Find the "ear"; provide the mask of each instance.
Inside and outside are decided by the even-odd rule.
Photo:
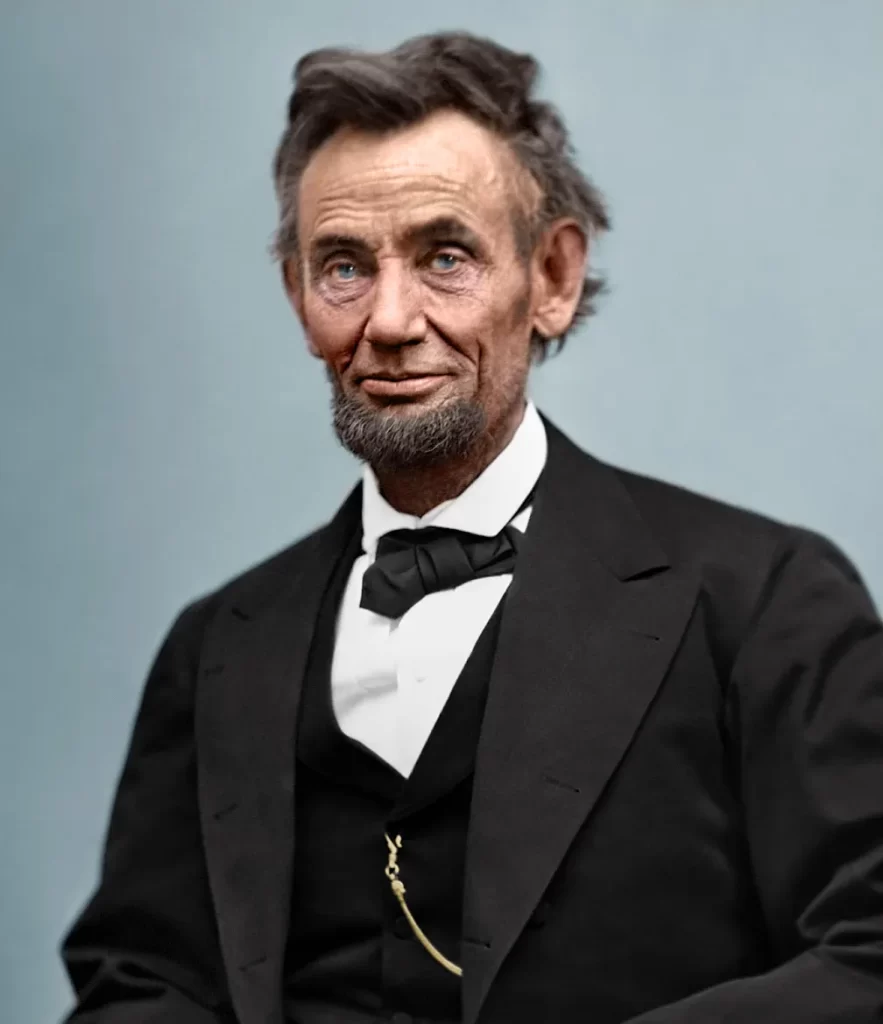
[[[588,241],[581,227],[573,219],[561,219],[548,227],[541,238],[534,253],[534,303],[533,325],[542,336],[550,339],[559,337],[567,331],[571,323],[579,301],[585,276],[588,253]]]
[[[307,347],[311,355],[317,358],[321,358],[320,353],[312,341],[307,326],[304,313],[303,277],[301,268],[297,259],[289,256],[282,263],[282,274],[285,291],[291,305],[303,329]]]

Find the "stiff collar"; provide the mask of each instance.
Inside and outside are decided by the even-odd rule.
[[[363,548],[373,560],[378,539],[390,531],[400,529],[416,529],[432,525],[491,537],[501,532],[533,489],[546,463],[548,445],[545,427],[533,402],[528,401],[520,424],[508,445],[460,495],[439,505],[420,517],[405,514],[393,508],[381,495],[377,479],[369,465],[364,468],[362,502]]]

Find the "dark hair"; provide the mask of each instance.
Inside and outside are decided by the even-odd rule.
[[[440,109],[459,110],[506,140],[520,165],[536,182],[542,195],[538,210],[524,211],[522,202],[514,213],[519,250],[529,256],[543,229],[558,217],[573,217],[589,238],[611,227],[603,197],[579,168],[563,120],[552,104],[531,98],[540,67],[532,56],[512,51],[492,41],[464,33],[439,33],[414,37],[388,52],[374,53],[342,48],[325,48],[308,53],[296,65],[286,127],[274,156],[274,179],[281,215],[273,247],[276,258],[285,259],[298,252],[297,195],[301,176],[313,153],[341,127],[380,132],[408,127]],[[557,341],[560,350],[570,329],[595,311],[594,299],[605,286],[602,277],[587,275],[571,326]],[[532,340],[539,359],[547,354],[550,340],[535,332]]]

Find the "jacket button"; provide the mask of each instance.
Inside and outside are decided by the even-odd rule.
[[[393,926],[393,934],[400,939],[411,939],[413,934],[407,920],[403,915],[399,915],[395,920]]]
[[[413,1018],[410,1014],[402,1012],[395,1012],[391,1018],[391,1024],[414,1024]]]

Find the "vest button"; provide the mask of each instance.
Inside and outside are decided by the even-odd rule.
[[[393,934],[400,939],[412,939],[413,933],[407,920],[404,915],[399,915],[395,920],[393,926]]]
[[[528,921],[528,926],[534,928],[539,928],[544,926],[548,918],[551,908],[551,904],[546,900],[541,900]]]

